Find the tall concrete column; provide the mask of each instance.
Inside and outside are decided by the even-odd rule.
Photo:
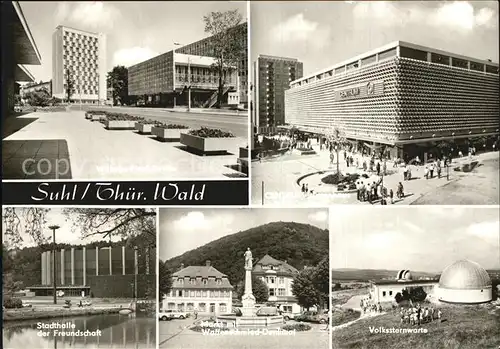
[[[243,316],[255,316],[255,304],[256,300],[253,294],[252,289],[252,272],[253,264],[252,255],[250,249],[248,249],[245,254],[245,283],[244,294],[242,297],[242,304],[243,306],[241,311]]]
[[[112,275],[112,248],[110,245],[109,250],[109,275]]]
[[[45,252],[42,252],[41,255],[41,285],[46,285],[46,265]]]
[[[96,252],[96,256],[95,258],[96,264],[96,276],[100,275],[99,274],[99,247],[97,247],[95,248]]]
[[[86,247],[83,247],[83,279],[83,285],[87,286],[86,277]]]
[[[61,271],[60,270],[61,281],[60,285],[64,285],[65,283],[65,269],[64,271],[65,263],[65,249],[61,249],[60,253],[61,259],[60,261]]]
[[[71,249],[71,256],[70,254],[71,262],[71,285],[75,285],[75,268],[74,257],[74,253],[75,251],[73,247]]]
[[[126,274],[125,269],[125,246],[122,246],[122,275],[125,275]]]
[[[47,251],[46,254],[47,273],[47,285],[50,285],[52,282],[51,283],[52,277],[51,273],[52,269],[51,254],[51,251]]]

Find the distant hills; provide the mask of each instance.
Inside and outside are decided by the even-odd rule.
[[[332,281],[365,281],[374,280],[391,279],[395,279],[399,270],[373,269],[358,269],[344,268],[340,269],[332,269]],[[425,278],[438,278],[440,274],[415,271],[410,270],[411,273],[414,279]]]
[[[199,265],[205,265],[206,261],[210,260],[212,266],[221,272],[228,275],[229,280],[233,286],[244,278],[244,254],[247,248],[251,249],[255,263],[267,254],[276,259],[283,261],[300,270],[307,266],[316,266],[324,257],[328,256],[329,246],[329,233],[327,229],[321,229],[311,225],[293,222],[273,222],[226,236],[166,261],[167,268],[174,272],[182,266]]]

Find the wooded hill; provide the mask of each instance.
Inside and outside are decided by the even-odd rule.
[[[255,263],[267,254],[278,260],[283,261],[300,270],[307,266],[316,266],[328,254],[329,246],[329,233],[327,229],[321,229],[311,225],[292,222],[273,222],[226,236],[166,261],[167,268],[175,272],[182,266],[205,265],[206,261],[210,260],[212,266],[221,272],[228,275],[229,280],[233,286],[244,278],[244,254],[247,248],[251,249]]]

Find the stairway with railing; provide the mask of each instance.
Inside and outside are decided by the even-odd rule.
[[[218,88],[203,105],[204,108],[210,108],[214,106],[216,104],[217,100],[218,92]],[[224,95],[223,96],[227,94],[231,88],[232,87],[224,87],[222,95]]]

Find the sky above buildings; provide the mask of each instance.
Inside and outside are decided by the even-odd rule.
[[[492,1],[396,1],[349,1],[315,2],[292,1],[288,2],[256,2],[251,2],[251,48],[252,62],[261,54],[275,55],[296,58],[304,63],[304,76],[394,41],[406,41],[480,59],[489,59],[499,62],[498,1]]]
[[[456,207],[450,208],[437,206],[403,207],[388,209],[381,206],[375,210],[371,207],[349,207],[333,207],[330,219],[331,268],[383,269],[396,270],[406,269],[427,272],[440,272],[447,266],[458,260],[467,259],[477,262],[485,268],[500,269],[500,224],[498,207]]]
[[[237,233],[257,226],[276,221],[295,222],[313,225],[322,229],[328,229],[328,209],[316,209],[296,208],[292,209],[274,208],[263,209],[257,208],[249,209],[245,208],[237,209],[233,208],[201,209],[196,210],[190,209],[160,209],[159,258],[165,260],[172,258],[228,235]]]
[[[45,217],[47,221],[42,224],[42,233],[46,238],[50,238],[49,242],[51,242],[52,232],[49,228],[50,225],[57,225],[61,227],[56,230],[56,242],[79,245],[102,240],[100,235],[88,237],[83,240],[81,231],[75,226],[75,215],[71,214],[64,214],[63,209],[55,208],[50,208]],[[19,218],[19,230],[22,240],[22,241],[19,247],[31,247],[36,246],[36,243],[26,231],[25,227],[27,220],[27,208],[15,208],[17,214]],[[2,223],[2,238],[5,231],[5,220]],[[113,237],[111,241],[118,241],[122,239],[118,237]],[[101,229],[105,229],[109,226],[105,225]],[[108,237],[105,241],[110,241]]]
[[[52,35],[58,25],[63,25],[91,32],[101,32],[107,35],[107,71],[111,70],[114,65],[121,65],[130,66],[175,48],[174,43],[187,44],[197,41],[207,36],[204,30],[203,17],[213,11],[224,11],[238,9],[246,21],[247,6],[246,2],[236,2],[230,1],[218,2],[174,1],[107,2],[98,1],[78,2],[19,2],[42,58],[42,66],[27,66],[37,80],[49,81],[52,76]]]

